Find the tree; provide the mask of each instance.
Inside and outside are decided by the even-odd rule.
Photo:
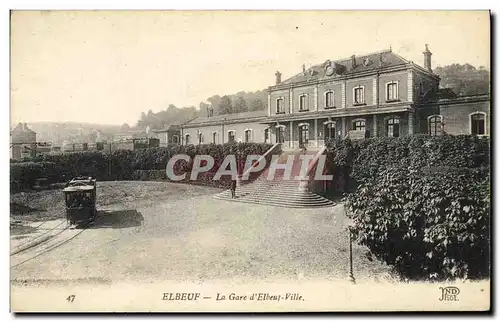
[[[126,131],[130,130],[130,126],[126,123],[124,123],[120,128],[120,130]]]
[[[233,112],[232,102],[230,97],[226,95],[225,95],[221,98],[219,106],[220,111],[219,109],[220,114],[229,114]]]
[[[211,105],[214,112],[214,115],[219,115],[221,110],[220,109],[220,105],[221,97],[218,95],[214,95],[210,97],[207,100]]]
[[[483,65],[477,69],[473,66],[469,64],[460,65],[459,63],[441,67],[437,66],[434,70],[434,73],[438,74],[441,78],[440,86],[443,88],[451,88],[456,94],[461,96],[466,95],[488,94],[490,91],[490,73]]]
[[[247,112],[248,110],[247,102],[245,100],[242,96],[238,96],[235,101],[233,111],[234,113],[238,113]]]
[[[250,104],[249,111],[256,111],[263,110],[265,109],[265,105],[263,101],[260,99],[253,99]]]

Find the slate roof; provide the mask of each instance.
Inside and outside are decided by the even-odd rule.
[[[382,51],[358,56],[355,56],[356,65],[354,68],[353,65],[352,58],[337,60],[330,60],[332,67],[335,63],[344,68],[342,75],[347,75],[365,71],[375,70],[381,67],[388,67],[406,64],[409,63],[406,59],[392,52],[392,50],[386,50]],[[321,64],[313,66],[298,74],[281,82],[281,84],[287,84],[298,83],[300,82],[327,78],[326,71],[327,60]],[[363,63],[367,59],[368,65]],[[313,74],[309,73],[312,69]]]
[[[11,134],[12,132],[17,133],[28,133],[26,132],[36,134],[36,132],[35,132],[28,127],[27,123],[19,123],[13,130],[12,128]]]
[[[239,113],[225,114],[221,115],[217,115],[210,117],[198,117],[184,124],[185,125],[189,126],[197,124],[208,123],[214,123],[221,122],[225,120],[230,121],[230,120],[247,119],[259,118],[267,116],[267,109],[265,110],[255,111]]]
[[[157,133],[161,133],[169,131],[180,130],[180,125],[176,124],[172,124],[158,130],[153,130],[153,132]]]

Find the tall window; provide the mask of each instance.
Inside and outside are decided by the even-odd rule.
[[[300,111],[304,111],[308,110],[307,104],[306,95],[303,95],[299,96],[299,109]]]
[[[387,136],[390,137],[399,137],[400,135],[400,129],[399,125],[400,121],[399,118],[392,118],[387,121]]]
[[[365,120],[357,120],[353,121],[353,130],[358,131],[365,131],[366,129],[366,125]]]
[[[269,138],[269,129],[265,129],[264,132],[264,143],[268,143],[270,141]]]
[[[334,93],[333,91],[329,91],[325,93],[325,106],[326,108],[330,108],[334,107]]]
[[[233,131],[229,131],[228,134],[228,142],[233,143],[231,142],[235,142],[235,132]]]
[[[213,144],[217,144],[217,132],[213,132],[212,137],[212,142]]]
[[[179,139],[180,138],[176,135],[173,135],[172,138],[172,142],[173,144],[177,144]]]
[[[280,113],[284,113],[284,99],[282,98],[280,98],[276,100],[276,104],[277,108],[276,112],[279,114]]]
[[[389,101],[393,101],[398,100],[398,83],[396,82],[392,82],[387,84],[386,93],[386,100]]]
[[[354,88],[354,104],[364,104],[364,87],[361,86],[359,87]]]
[[[441,116],[437,115],[429,117],[428,124],[429,122],[429,135],[436,136],[436,135],[440,135],[442,131],[442,120]]]
[[[247,142],[247,143],[252,141],[252,130],[248,129],[249,130],[245,130],[245,142]]]
[[[190,136],[191,135],[187,134],[185,136],[185,143],[186,145],[190,144]]]
[[[475,113],[470,115],[470,121],[471,134],[478,135],[482,135],[486,134],[485,125],[486,125],[485,114],[481,113]]]
[[[200,133],[198,134],[199,144],[203,144],[203,133]]]

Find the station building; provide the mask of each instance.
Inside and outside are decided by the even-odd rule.
[[[267,110],[235,114],[217,115],[209,108],[206,114],[182,125],[179,130],[181,144],[199,144],[237,142],[281,143],[283,148],[293,149],[302,146],[313,149],[322,147],[327,140],[339,138],[395,137],[420,133],[433,135],[450,134],[454,135],[465,134],[490,135],[490,94],[460,97],[448,89],[439,88],[440,77],[432,71],[431,53],[426,44],[423,54],[424,66],[420,66],[389,50],[358,56],[354,55],[346,59],[330,60],[306,69],[304,65],[301,72],[283,81],[280,71],[275,73],[276,83],[268,88]]]

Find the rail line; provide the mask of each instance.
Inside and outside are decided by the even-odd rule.
[[[65,223],[63,220],[62,222],[44,232],[40,234],[36,237],[17,246],[16,248],[19,248],[30,243],[34,240],[38,239],[43,236],[49,233],[60,226]],[[11,253],[11,256],[23,251],[22,249],[21,251],[17,251],[13,253]],[[42,226],[46,222],[34,227],[36,229]],[[68,224],[63,231],[67,229],[69,226]],[[30,247],[26,248],[29,249]]]
[[[58,243],[50,247],[39,253],[38,253],[31,257],[23,261],[12,266],[10,267],[13,268],[17,267],[38,257],[51,251],[67,243],[88,229],[89,228],[84,228],[80,230],[80,231],[69,238]],[[65,229],[58,233],[57,235],[68,229],[69,225],[68,225]]]

